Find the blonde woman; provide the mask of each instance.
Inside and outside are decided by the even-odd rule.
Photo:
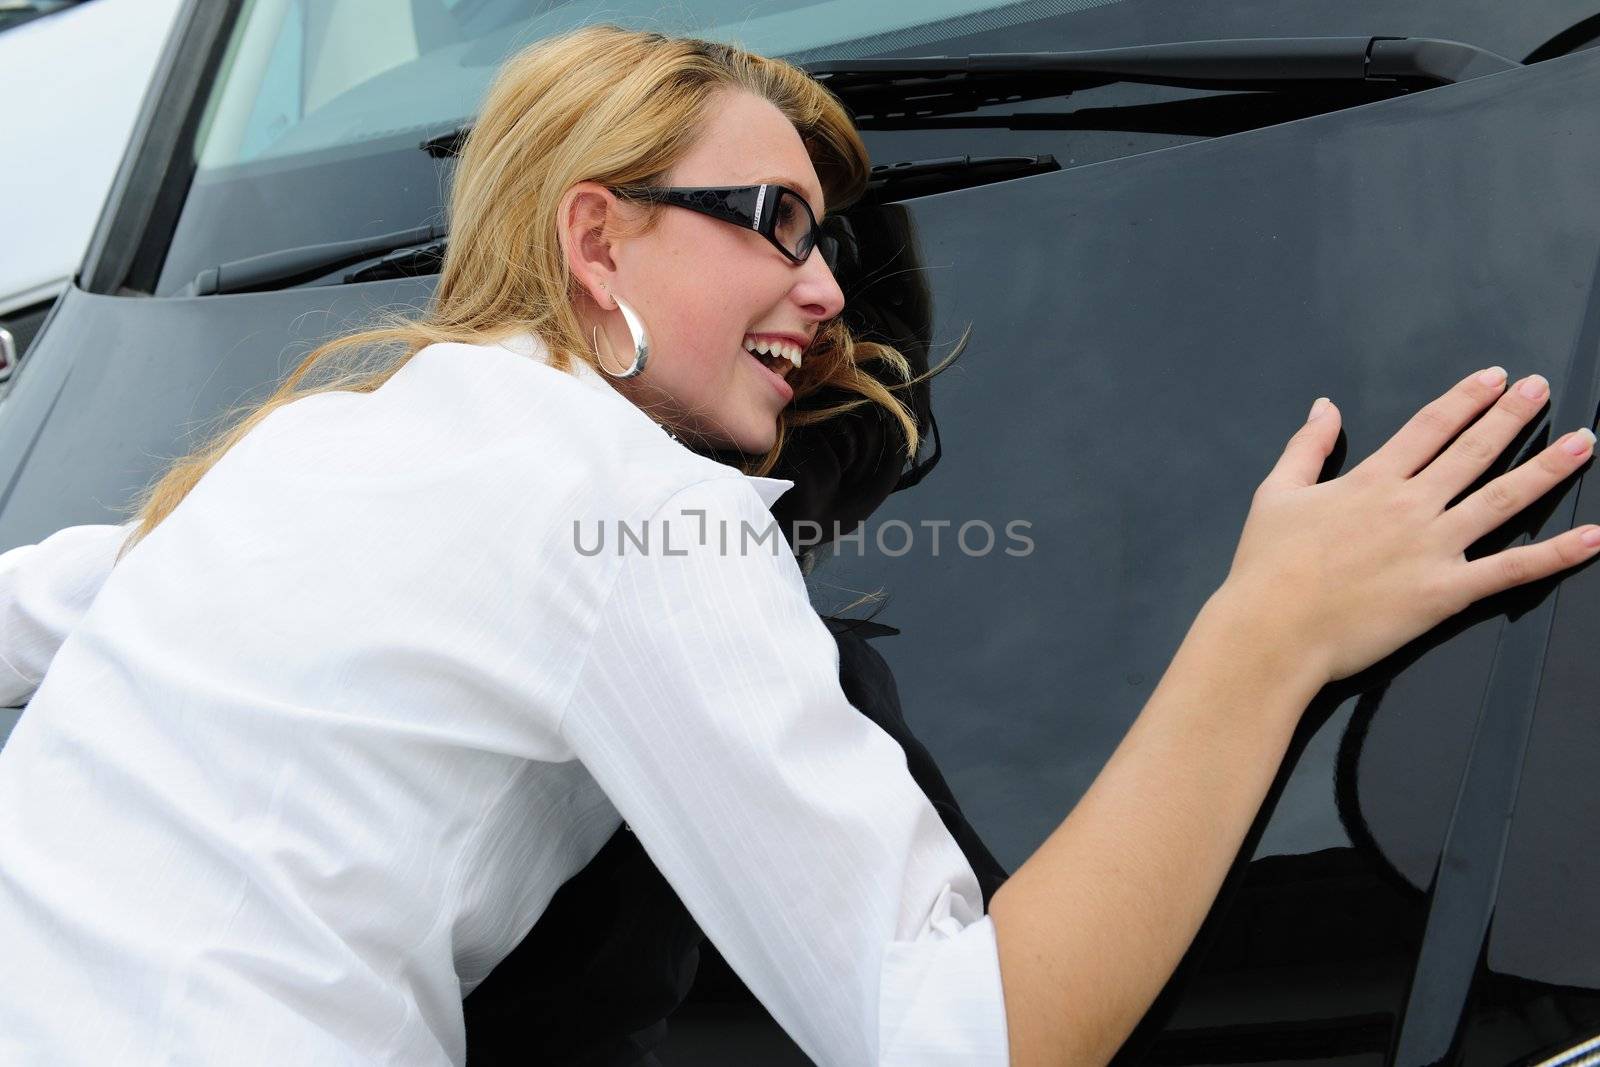
[[[503,70],[464,152],[452,206],[451,248],[427,317],[321,349],[263,408],[154,486],[120,560],[121,537],[72,530],[0,561],[7,660],[23,690],[49,667],[0,761],[0,1059],[8,1063],[450,1063],[464,1060],[460,999],[519,941],[559,886],[626,820],[712,941],[798,1044],[820,1064],[1082,1064],[1108,1060],[1164,982],[1203,918],[1309,699],[1483,596],[1592,558],[1592,527],[1469,562],[1462,550],[1587,462],[1594,435],[1579,430],[1447,510],[1545,401],[1493,369],[1466,375],[1346,476],[1316,483],[1340,429],[1337,409],[1321,401],[1257,492],[1229,575],[1207,602],[1137,722],[1080,804],[983,909],[974,875],[888,737],[849,708],[794,558],[758,537],[787,481],[766,478],[799,394],[839,387],[899,419],[913,454],[916,429],[895,396],[862,369],[895,353],[853,345],[837,321],[843,300],[812,222],[861,191],[867,161],[843,111],[798,70],[718,45],[596,28],[539,45]],[[589,554],[573,533],[625,524],[650,547]],[[695,453],[705,443],[750,455],[750,474]]]

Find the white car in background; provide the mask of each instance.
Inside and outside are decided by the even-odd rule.
[[[0,135],[21,164],[6,176],[0,203],[0,382],[6,381],[55,300],[77,270],[114,177],[181,0],[0,0]]]

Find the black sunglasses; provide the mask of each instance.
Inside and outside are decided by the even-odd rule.
[[[734,187],[619,187],[612,190],[619,197],[681,207],[758,232],[796,265],[804,264],[814,249],[820,250],[824,261],[831,271],[837,264],[838,243],[835,238],[823,232],[806,200],[797,192],[777,183]]]

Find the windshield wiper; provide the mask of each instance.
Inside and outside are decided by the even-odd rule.
[[[442,243],[447,231],[442,225],[429,225],[360,239],[300,246],[237,260],[199,271],[187,295],[200,296],[257,291],[285,287],[314,280],[340,268],[380,256],[399,262],[397,257],[442,256]]]
[[[1084,51],[865,59],[807,64],[806,69],[845,103],[860,119],[945,115],[987,105],[1053,96],[1121,81],[1204,89],[1299,91],[1352,83],[1414,89],[1450,84],[1519,67],[1514,60],[1462,43],[1433,38],[1376,37],[1274,38],[1184,42]]]
[[[964,155],[881,164],[872,167],[863,203],[883,203],[976,186],[1061,169],[1052,155],[1028,155],[978,156]],[[448,158],[458,155],[472,129],[472,124],[466,124],[421,142],[419,148],[435,158]]]
[[[1366,36],[1356,37],[1238,39],[1154,44],[1088,51],[984,54],[816,62],[804,67],[849,106],[858,122],[948,115],[988,105],[1055,96],[1123,81],[1193,88],[1284,92],[1365,87],[1403,92],[1460,82],[1522,66],[1514,60],[1465,43],[1429,38]],[[469,123],[423,141],[419,147],[436,159],[457,157],[473,125]]]
[[[866,189],[859,202],[865,204],[884,204],[984,185],[1026,176],[1061,170],[1060,165],[1052,155],[958,156],[906,161],[872,166]]]

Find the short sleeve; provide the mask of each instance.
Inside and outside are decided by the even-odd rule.
[[[973,870],[908,770],[903,749],[849,704],[839,683],[837,646],[810,604],[800,572],[757,493],[740,479],[720,477],[683,489],[655,514],[645,535],[617,544],[626,551],[562,719],[562,733],[729,964],[807,1055],[820,1064],[1001,1065],[1009,1059],[996,941]]]
[[[35,545],[18,546],[0,555],[0,706],[15,707],[28,702],[59,647],[91,605],[133,526],[128,526],[88,525],[65,528]]]

